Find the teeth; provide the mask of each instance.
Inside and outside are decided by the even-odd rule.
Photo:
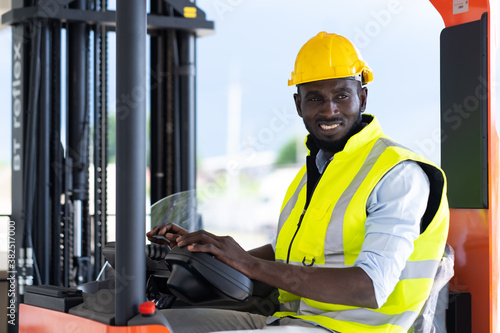
[[[339,126],[339,124],[328,125],[322,124],[319,126],[324,130],[330,130],[335,128]]]

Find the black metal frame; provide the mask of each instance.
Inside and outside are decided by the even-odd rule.
[[[83,22],[89,25],[96,24],[109,27],[113,29],[116,25],[116,11],[96,11],[81,9],[67,8],[60,6],[49,6],[39,5],[20,8],[15,8],[9,11],[2,16],[2,24],[7,24],[11,25],[18,24],[23,24],[29,21],[39,19],[50,19],[57,20],[61,22]],[[187,18],[175,16],[168,16],[153,14],[147,14],[147,27],[148,31],[155,30],[163,30],[168,29],[190,31],[200,37],[213,33],[214,25],[212,21],[206,21],[204,13],[198,9],[198,14],[197,18]],[[169,3],[178,1],[171,1],[165,0]],[[182,2],[189,2],[189,0],[181,1]],[[192,3],[191,6],[196,6]]]
[[[127,47],[133,37],[126,24],[140,25],[151,37],[151,66],[149,75],[151,82],[151,201],[156,201],[169,194],[195,188],[195,120],[195,39],[213,32],[214,23],[206,20],[205,13],[189,0],[151,0],[151,14],[145,14],[145,0],[118,0],[116,12],[106,10],[107,0],[12,0],[12,10],[2,15],[2,23],[13,25],[12,70],[12,220],[16,222],[17,303],[22,302],[25,284],[75,285],[95,278],[102,263],[101,250],[106,240],[107,185],[108,105],[106,76],[108,63],[107,32],[117,31],[117,64],[122,60],[117,76],[117,120],[117,162],[118,170],[117,227],[117,243],[137,240],[144,231],[144,204],[130,205],[131,201],[145,201],[145,170],[146,162],[141,139],[145,134],[145,103],[134,103],[130,109],[130,115],[119,119],[120,93],[130,93],[143,75],[132,75],[131,68],[138,65],[120,57],[120,48],[140,58],[146,54],[144,50]],[[140,263],[141,244],[122,250],[122,263],[127,270],[131,267],[125,261]],[[89,168],[91,151],[94,164],[94,216],[89,215]],[[67,57],[67,106],[61,105],[61,96],[64,92],[61,78],[62,50]],[[145,285],[139,277],[140,288],[130,286],[121,298],[136,301]],[[124,312],[117,314],[117,324],[125,322],[134,310],[126,306]],[[61,123],[64,118],[66,114],[66,142],[62,143]],[[63,50],[62,32],[66,28],[68,43]],[[183,14],[187,7],[195,10],[195,17]],[[144,11],[144,18],[138,18],[136,14],[139,9]],[[135,177],[141,179],[132,185],[126,182]],[[93,114],[94,129],[90,128],[90,114]],[[89,44],[91,31],[93,35],[93,45]],[[9,329],[17,331],[16,327],[9,325]]]
[[[116,198],[117,202],[116,223],[116,253],[115,270],[122,278],[116,279],[115,322],[116,326],[126,326],[129,319],[138,313],[138,308],[133,306],[142,303],[145,299],[145,288],[146,284],[145,273],[146,268],[144,251],[145,247],[145,233],[144,229],[146,216],[145,205],[141,204],[146,202],[146,91],[146,6],[146,0],[117,0],[116,47],[117,51],[116,64],[117,73],[116,78],[117,114],[116,139]],[[121,96],[129,96],[130,100],[125,101]]]

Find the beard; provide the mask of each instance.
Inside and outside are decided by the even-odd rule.
[[[320,149],[326,152],[332,153],[334,154],[338,152],[343,150],[347,142],[351,137],[359,132],[363,128],[362,123],[362,116],[360,112],[358,117],[349,130],[345,136],[340,139],[332,141],[328,141],[317,138],[306,125],[306,129],[309,131],[310,135],[309,135],[313,143]]]

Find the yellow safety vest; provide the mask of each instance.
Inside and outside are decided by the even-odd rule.
[[[360,132],[350,138],[343,151],[336,154],[325,170],[313,193],[308,207],[305,211],[307,174],[305,166],[301,169],[287,191],[281,210],[275,256],[276,261],[297,265],[321,267],[352,267],[361,250],[365,235],[366,203],[371,192],[382,177],[397,164],[406,160],[416,161],[428,175],[430,182],[430,194],[427,209],[422,220],[426,228],[414,242],[414,251],[408,260],[397,284],[385,303],[379,309],[371,309],[319,302],[280,290],[281,311],[273,315],[279,317],[290,316],[303,319],[340,332],[407,332],[419,314],[430,292],[438,265],[442,257],[447,238],[449,222],[449,211],[446,193],[446,180],[443,171],[432,163],[396,143],[384,135],[374,116],[370,123]]]

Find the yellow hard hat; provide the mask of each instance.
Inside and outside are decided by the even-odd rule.
[[[287,81],[289,86],[315,81],[338,78],[357,77],[361,80],[362,84],[367,84],[373,80],[373,73],[366,63],[362,59],[361,55],[355,46],[346,38],[337,34],[321,32],[312,38],[302,47],[297,56],[295,64],[294,70],[291,74],[291,79]]]

